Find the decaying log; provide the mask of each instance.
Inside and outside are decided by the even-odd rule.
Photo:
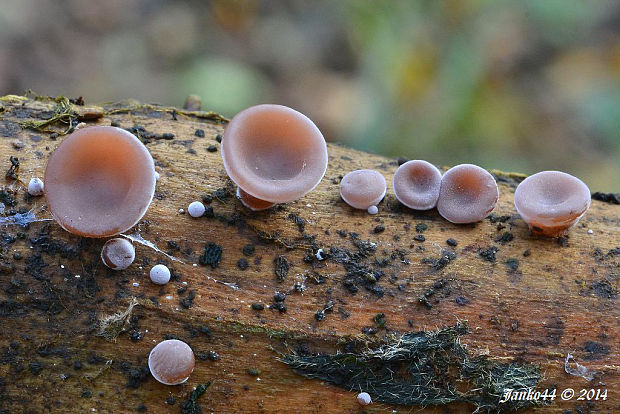
[[[348,207],[339,198],[339,178],[357,167],[381,170],[389,184],[398,162],[335,145],[329,145],[330,166],[321,184],[303,199],[256,214],[242,207],[222,166],[218,145],[227,119],[216,114],[128,102],[99,106],[85,106],[78,99],[8,96],[0,98],[0,165],[4,172],[17,163],[1,184],[0,245],[0,412],[192,412],[196,404],[205,412],[359,412],[356,392],[316,379],[307,379],[282,362],[288,356],[364,352],[407,332],[461,326],[465,320],[469,330],[458,338],[472,358],[480,354],[497,363],[539,367],[541,378],[536,389],[558,388],[557,399],[539,410],[551,412],[612,412],[620,409],[619,324],[618,288],[620,277],[620,205],[593,199],[590,210],[568,237],[553,240],[533,237],[514,209],[512,193],[523,176],[493,171],[500,186],[500,200],[492,216],[475,225],[452,225],[434,212],[414,212],[399,205],[390,191],[375,217]],[[160,251],[136,242],[137,260],[127,271],[115,272],[104,267],[99,256],[104,240],[83,239],[65,232],[49,218],[43,198],[27,197],[25,185],[32,176],[42,177],[47,158],[67,133],[79,123],[122,126],[140,137],[153,155],[160,178],[153,203],[143,220],[128,235],[153,243]],[[173,336],[190,343],[197,357],[196,369],[185,385],[167,386],[155,382],[146,368],[148,354],[156,342]],[[173,271],[173,281],[162,288],[149,282],[148,271],[155,263],[166,263]],[[193,200],[208,202],[207,214],[198,220],[180,212]],[[445,406],[427,407],[424,412],[472,412],[476,405],[453,402]],[[415,411],[421,409],[376,402],[364,409],[370,412]],[[607,400],[577,401],[581,389],[607,390]],[[574,356],[567,368],[575,374],[578,363],[585,367],[581,377],[564,371],[567,354]],[[578,393],[571,401],[562,401],[559,392],[570,387]],[[284,302],[273,299],[276,291],[286,294]],[[455,374],[436,372],[436,379]]]

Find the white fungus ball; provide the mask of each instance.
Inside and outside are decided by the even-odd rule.
[[[43,195],[44,191],[44,183],[40,178],[36,178],[36,177],[31,179],[28,185],[28,193],[32,196],[39,196]]]
[[[150,277],[153,283],[163,285],[169,282],[171,274],[169,269],[165,265],[159,264],[155,266],[150,270]]]
[[[369,207],[368,206],[367,212],[372,215],[374,215],[378,213],[378,207],[374,205]]]
[[[359,404],[365,406],[365,405],[369,405],[372,401],[370,396],[368,393],[364,392],[357,394],[357,400]]]
[[[135,249],[131,242],[123,238],[116,238],[107,241],[102,248],[101,257],[104,264],[108,267],[114,270],[123,270],[129,267],[133,262],[135,258]]]
[[[187,210],[190,216],[196,218],[200,217],[205,213],[206,209],[204,205],[200,202],[198,201],[194,201],[188,206]]]

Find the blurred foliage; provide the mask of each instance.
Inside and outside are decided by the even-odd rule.
[[[595,190],[620,191],[620,3],[573,0],[422,0],[418,1],[338,0],[273,2],[254,0],[107,0],[101,3],[82,0],[60,0],[53,2],[34,0],[0,0],[0,94],[21,92],[30,88],[42,94],[84,96],[88,102],[100,102],[133,97],[148,102],[180,105],[189,93],[202,95],[204,107],[231,116],[244,107],[263,102],[277,102],[297,108],[315,120],[328,139],[390,156],[426,159],[437,164],[477,163],[485,167],[530,173],[556,168],[579,176]]]

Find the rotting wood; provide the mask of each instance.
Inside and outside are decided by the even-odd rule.
[[[79,105],[63,99],[0,96],[0,167],[8,171],[10,155],[19,158],[18,181],[8,178],[1,184],[0,200],[5,206],[0,242],[0,317],[4,325],[0,345],[0,412],[135,412],[181,412],[183,403],[192,400],[208,412],[359,412],[354,392],[299,376],[278,358],[287,353],[334,353],[364,342],[375,343],[403,332],[436,329],[467,321],[471,332],[460,339],[471,353],[487,355],[493,361],[538,364],[544,377],[538,388],[608,389],[607,401],[555,401],[538,412],[614,412],[620,403],[619,355],[620,205],[594,200],[587,214],[567,238],[555,240],[533,237],[513,207],[513,192],[523,175],[493,171],[500,186],[500,200],[493,214],[477,225],[456,226],[440,218],[435,211],[416,213],[401,206],[389,192],[376,217],[350,208],[339,199],[338,179],[355,168],[374,168],[384,173],[389,185],[398,162],[335,145],[329,145],[330,165],[321,185],[302,199],[264,212],[251,213],[236,200],[220,159],[219,142],[226,119],[211,112],[190,111],[130,101],[99,106]],[[26,196],[26,184],[32,176],[42,177],[48,155],[62,141],[62,135],[82,122],[133,129],[148,145],[161,175],[151,209],[133,231],[179,261],[174,261],[144,245],[136,244],[137,261],[123,273],[105,269],[98,256],[105,240],[86,240],[67,233],[52,221],[33,222],[24,227],[15,224],[33,219],[49,219],[43,199]],[[197,368],[186,384],[173,387],[161,385],[149,376],[146,366],[149,351],[156,342],[173,336],[190,343],[197,356]],[[126,311],[137,300],[115,343],[97,336],[102,318]],[[155,263],[166,263],[173,272],[173,281],[162,288],[149,283],[148,271]],[[177,212],[196,199],[210,201],[208,214],[198,220]],[[564,372],[566,354],[597,375],[592,381]],[[375,403],[364,410],[371,412],[408,412],[411,408]],[[274,272],[274,259],[285,256],[289,270],[280,281]],[[449,404],[449,412],[472,412],[475,406]],[[211,385],[199,399],[193,389],[210,381]],[[444,412],[445,407],[430,407],[423,411]],[[57,115],[57,122],[39,123]],[[210,260],[199,261],[208,250]]]

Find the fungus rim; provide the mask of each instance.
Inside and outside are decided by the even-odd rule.
[[[229,177],[246,193],[258,199],[273,203],[284,203],[296,200],[311,192],[322,180],[327,170],[328,162],[327,144],[323,135],[317,126],[310,118],[298,111],[287,106],[276,104],[260,104],[243,109],[233,117],[225,129],[221,145],[221,155],[224,167]],[[254,117],[266,114],[272,114],[291,117],[287,122],[296,122],[298,127],[304,130],[308,134],[307,142],[314,146],[316,153],[311,159],[305,159],[300,171],[290,178],[277,180],[265,178],[253,172],[245,162],[240,166],[234,166],[235,162],[234,145],[231,140],[245,124]],[[306,182],[302,189],[293,184],[300,179],[304,179],[304,175],[313,179],[306,178]],[[285,196],[281,195],[285,192],[289,193]],[[311,162],[310,168],[306,169]]]
[[[159,382],[165,385],[179,385],[185,383],[189,379],[195,368],[195,356],[193,351],[191,347],[186,342],[176,339],[169,339],[167,340],[161,341],[154,346],[151,350],[149,354],[148,363],[149,370],[152,376]],[[176,382],[167,382],[163,380],[160,376],[155,374],[152,364],[152,360],[154,352],[161,346],[164,346],[161,344],[173,344],[171,343],[177,344],[178,342],[179,346],[190,350],[191,355],[191,369],[185,378]]]
[[[379,171],[372,169],[359,169],[348,172],[341,180],[339,188],[340,190],[340,195],[343,201],[348,205],[353,208],[361,210],[367,210],[373,206],[377,206],[384,198],[387,192],[387,183],[384,176]],[[377,196],[370,202],[359,202],[352,200],[347,200],[347,197],[343,194],[342,189],[343,184],[347,179],[352,177],[356,175],[369,175],[371,174],[379,177],[382,179],[383,189],[381,194]]]
[[[514,196],[514,204],[518,213],[533,231],[544,235],[553,236],[561,234],[576,224],[587,211],[591,203],[591,194],[588,186],[579,178],[565,172],[553,170],[539,172],[527,177],[517,186]],[[542,188],[556,188],[560,185],[567,187],[562,189],[571,193],[559,202],[545,204],[538,199],[532,201],[532,197],[543,196],[540,192]],[[576,208],[570,205],[571,201],[579,203],[582,207]],[[536,194],[523,193],[530,192],[538,189]],[[526,206],[526,200],[531,202]],[[534,228],[541,229],[537,232]]]
[[[156,187],[155,166],[152,156],[147,148],[136,136],[121,128],[116,127],[99,125],[78,129],[66,137],[54,150],[50,156],[47,163],[44,175],[44,192],[49,212],[57,223],[65,230],[69,232],[83,237],[94,238],[102,238],[115,236],[132,228],[143,218],[151,204],[154,196]],[[91,133],[99,133],[103,134],[110,133],[127,142],[127,144],[135,148],[136,156],[149,165],[153,173],[150,178],[151,183],[145,183],[146,188],[145,195],[150,194],[148,198],[148,202],[144,199],[145,203],[143,207],[136,211],[135,219],[129,220],[124,224],[113,229],[96,233],[89,233],[85,230],[72,225],[64,220],[58,212],[54,211],[54,197],[50,191],[55,185],[50,185],[50,169],[54,167],[53,163],[55,154],[57,154],[59,149],[69,146],[76,141],[83,139]]]
[[[499,199],[499,188],[495,179],[491,173],[478,165],[465,163],[452,167],[445,172],[442,177],[439,198],[437,204],[437,210],[442,217],[448,221],[455,224],[466,224],[478,222],[487,217],[490,212],[494,210]],[[469,215],[475,218],[466,218],[466,215],[462,214],[464,209],[460,209],[461,214],[457,215],[452,214],[455,209],[447,209],[446,204],[451,197],[445,194],[446,188],[446,182],[451,179],[454,174],[461,173],[463,169],[471,169],[480,175],[479,180],[488,180],[488,184],[493,184],[495,190],[493,198],[490,193],[488,197],[490,208],[486,209],[484,213],[474,214]],[[478,200],[480,197],[476,197]]]
[[[434,165],[424,160],[410,160],[399,166],[394,174],[392,186],[395,196],[400,203],[411,209],[422,211],[429,210],[436,207],[439,197],[440,192],[442,175],[440,170]],[[407,170],[413,166],[424,168],[432,175],[431,179],[437,179],[436,191],[432,191],[436,193],[432,195],[434,201],[423,205],[414,205],[414,201],[410,196],[408,201],[404,194],[399,195],[399,191],[397,189],[397,184],[401,179],[405,182],[410,182],[411,171]]]

